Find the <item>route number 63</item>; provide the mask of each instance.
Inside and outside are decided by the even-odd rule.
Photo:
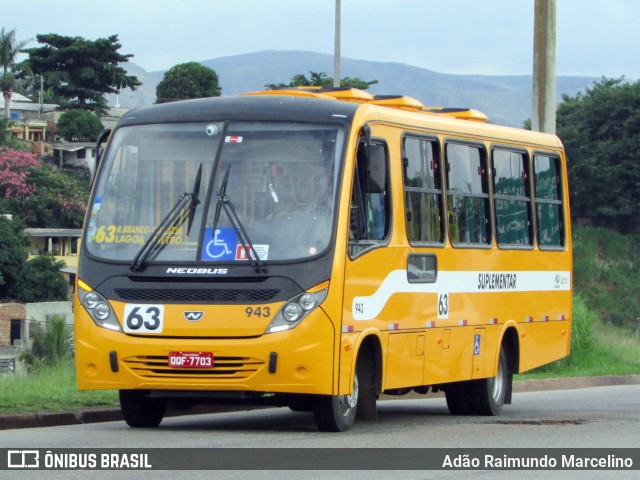
[[[163,330],[164,305],[146,305],[126,304],[124,312],[124,331],[127,333],[138,334],[142,333],[153,334],[161,334]]]
[[[440,293],[438,296],[438,319],[447,319],[449,316],[449,293]]]

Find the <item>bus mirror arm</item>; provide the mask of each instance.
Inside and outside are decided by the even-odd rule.
[[[363,125],[361,129],[362,134],[361,132],[362,137],[364,137],[365,146],[367,149],[372,145],[371,132],[369,125]]]
[[[107,140],[111,133],[111,129],[104,129],[98,137],[96,143],[96,159],[95,168],[93,174],[93,178],[95,178],[101,159],[102,155],[104,149],[100,145]]]

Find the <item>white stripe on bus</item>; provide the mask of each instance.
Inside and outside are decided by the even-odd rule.
[[[371,320],[376,318],[384,308],[391,297],[397,293],[433,293],[446,292],[450,294],[467,293],[541,292],[548,291],[569,291],[571,283],[571,271],[520,271],[502,272],[480,271],[439,271],[437,281],[433,283],[409,283],[407,270],[396,270],[389,273],[372,295],[354,297],[352,305],[352,313],[355,320]]]

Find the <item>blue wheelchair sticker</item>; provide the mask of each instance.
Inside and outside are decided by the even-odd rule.
[[[205,231],[201,258],[202,260],[225,261],[231,261],[235,260],[236,248],[238,241],[237,234],[233,228],[216,228],[214,233],[213,228],[206,228]]]
[[[481,335],[477,334],[475,334],[474,343],[474,356],[476,356],[480,355],[481,337]]]

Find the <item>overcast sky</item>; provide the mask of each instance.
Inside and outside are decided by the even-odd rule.
[[[67,0],[63,1],[31,0],[20,2],[0,0],[0,27],[17,30],[18,40],[35,38],[36,34],[54,33],[91,39],[117,34],[122,44],[120,52],[135,55],[131,61],[148,71],[166,70],[175,64],[267,50],[303,50],[333,54],[335,0]],[[444,73],[489,74],[532,74],[532,56],[534,0],[342,0],[342,56],[355,59],[404,63]],[[557,0],[557,75],[573,75],[640,78],[640,0]],[[34,39],[30,46],[38,46]]]

